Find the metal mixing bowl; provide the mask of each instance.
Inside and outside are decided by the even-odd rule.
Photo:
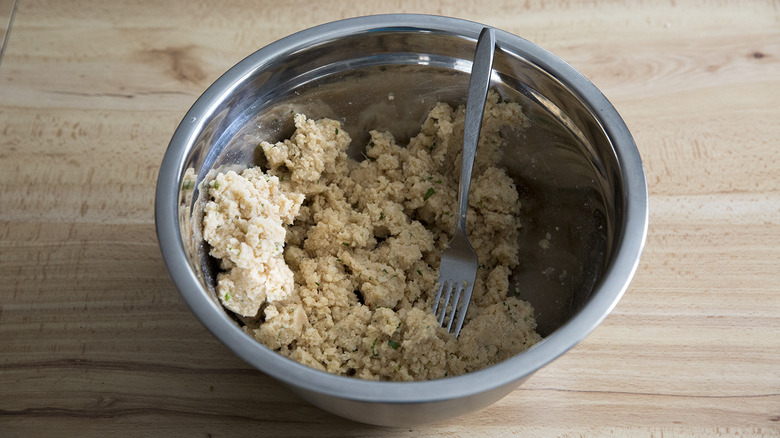
[[[198,186],[210,170],[254,165],[257,140],[279,141],[293,133],[290,111],[340,120],[353,139],[357,157],[370,129],[390,130],[401,144],[418,131],[426,113],[437,102],[464,103],[475,42],[483,25],[453,18],[413,15],[381,15],[344,20],[304,30],[265,47],[234,66],[205,91],[184,118],[172,138],[160,170],[156,195],[156,223],[160,247],[172,278],[194,314],[219,339],[251,365],[282,382],[311,403],[341,416],[366,423],[407,426],[440,421],[485,407],[509,393],[532,374],[578,343],[608,315],[625,291],[637,267],[647,233],[648,203],[645,176],[635,143],[620,116],[597,88],[565,62],[530,42],[498,30],[492,85],[504,98],[524,104],[532,125],[520,134],[507,131],[507,147],[502,164],[515,181],[524,204],[524,223],[520,240],[521,264],[512,275],[511,282],[535,308],[539,332],[546,337],[531,349],[497,365],[461,376],[421,382],[378,382],[331,375],[291,361],[258,343],[222,308],[214,292],[215,266],[200,235],[203,197]]]

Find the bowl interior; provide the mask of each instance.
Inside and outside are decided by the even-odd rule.
[[[198,177],[195,185],[179,194],[182,238],[190,263],[213,300],[216,268],[202,241],[199,184],[211,170],[263,165],[263,158],[255,155],[255,148],[260,139],[272,142],[289,137],[293,130],[292,112],[300,112],[311,118],[327,117],[339,120],[353,139],[350,154],[359,160],[371,129],[390,130],[400,145],[417,133],[425,116],[437,101],[464,104],[475,39],[448,33],[422,33],[413,29],[391,28],[356,33],[344,38],[327,40],[293,50],[254,66],[230,88],[199,123],[203,125],[185,159],[183,169],[193,169]],[[524,222],[520,238],[521,264],[512,274],[510,290],[518,290],[521,298],[534,304],[540,334],[546,337],[571,319],[589,300],[613,254],[622,223],[623,187],[614,147],[592,110],[567,85],[507,45],[503,45],[500,32],[491,85],[503,98],[523,104],[532,126],[520,132],[506,130],[507,145],[502,163],[518,187],[523,205]]]

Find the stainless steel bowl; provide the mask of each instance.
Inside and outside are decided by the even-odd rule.
[[[292,134],[291,111],[340,120],[359,148],[370,129],[389,129],[401,143],[418,130],[425,115],[435,102],[463,103],[465,99],[470,65],[481,24],[447,17],[412,15],[381,15],[344,20],[304,30],[260,49],[223,74],[193,105],[174,134],[160,168],[156,197],[156,223],[160,247],[172,278],[194,313],[216,337],[254,367],[282,382],[311,403],[341,416],[365,423],[405,426],[436,422],[485,407],[509,393],[532,374],[578,343],[608,315],[625,291],[637,267],[647,233],[648,203],[645,175],[635,143],[620,116],[597,88],[564,61],[520,37],[498,30],[492,85],[504,98],[523,103],[533,123],[527,131],[509,138],[503,164],[515,181],[525,202],[525,222],[521,237],[521,266],[513,273],[512,282],[535,307],[542,341],[522,354],[486,369],[457,377],[409,383],[367,381],[327,374],[286,359],[265,347],[243,332],[235,319],[222,309],[214,293],[215,267],[200,236],[201,202],[198,185],[212,169],[253,165],[257,138],[275,142]],[[184,176],[188,171],[198,179],[193,185]]]

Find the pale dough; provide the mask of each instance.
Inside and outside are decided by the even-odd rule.
[[[480,267],[467,320],[458,340],[439,326],[430,309],[437,278],[441,251],[452,236],[457,193],[464,112],[439,102],[406,148],[398,145],[390,133],[372,131],[362,162],[351,159],[344,153],[351,140],[336,120],[311,120],[300,114],[294,115],[296,131],[288,141],[260,144],[269,164],[265,173],[258,168],[218,175],[209,184],[203,234],[224,271],[218,277],[218,292],[223,305],[243,318],[247,331],[272,350],[314,368],[337,374],[375,380],[425,380],[457,375],[489,366],[522,352],[542,338],[536,333],[532,306],[508,294],[510,272],[518,263],[518,234],[520,226],[520,200],[512,179],[498,165],[504,144],[501,129],[521,129],[528,123],[518,104],[499,101],[498,93],[489,93],[469,200],[468,237],[479,256]]]

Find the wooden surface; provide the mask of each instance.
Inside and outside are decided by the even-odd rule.
[[[653,436],[780,436],[780,3],[755,1],[636,2],[411,0],[347,2],[305,1],[19,1],[12,22],[4,9],[15,2],[1,0],[0,25],[12,23],[0,71],[0,437],[77,436]],[[202,91],[224,71],[251,52],[294,31],[348,16],[400,11],[433,13],[472,19],[518,34],[556,53],[590,78],[616,106],[634,135],[646,166],[651,200],[649,238],[635,281],[615,310],[592,335],[504,399],[483,411],[443,424],[413,430],[378,428],[348,422],[312,407],[268,377],[250,368],[207,332],[189,311],[168,277],[157,246],[153,217],[154,188],[160,160],[179,120]]]

